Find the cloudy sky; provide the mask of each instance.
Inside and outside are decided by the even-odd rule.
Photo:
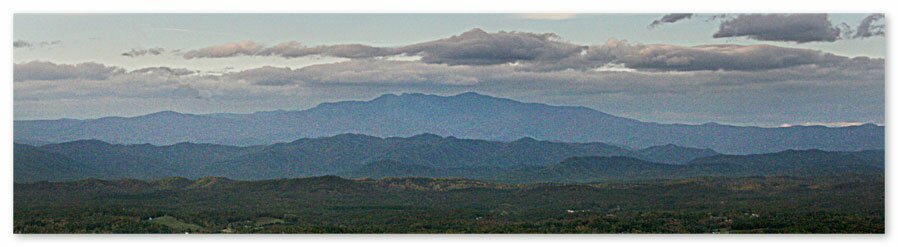
[[[386,93],[414,92],[449,95],[470,91],[528,102],[584,106],[615,115],[655,122],[689,124],[712,122],[740,125],[775,126],[803,124],[841,125],[868,122],[883,124],[886,47],[884,17],[879,14],[604,14],[356,15],[299,14],[291,15],[199,15],[195,14],[161,15],[139,14],[115,15],[51,15],[17,14],[14,18],[14,119],[97,118],[107,116],[132,116],[167,110],[189,113],[250,112],[281,109],[288,110],[306,109],[323,102],[371,99]]]

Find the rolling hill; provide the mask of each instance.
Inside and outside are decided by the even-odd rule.
[[[862,156],[867,154],[860,152],[843,153],[814,150],[788,150],[783,152],[752,155],[721,155],[699,158],[684,165],[673,165],[650,162],[630,157],[573,157],[556,164],[543,167],[535,167],[500,173],[493,179],[500,181],[529,182],[583,182],[619,180],[670,179],[698,177],[732,177],[777,176],[812,177],[846,174],[884,174],[883,164],[866,160]]]
[[[526,138],[511,142],[503,142],[463,139],[424,134],[406,138],[384,138],[355,134],[343,134],[335,136],[320,138],[305,138],[287,143],[247,147],[185,143],[163,146],[144,144],[112,144],[95,140],[85,140],[46,145],[37,147],[20,144],[23,148],[16,150],[16,157],[31,157],[41,153],[46,154],[40,157],[87,168],[84,172],[75,172],[74,178],[128,178],[151,179],[174,176],[193,178],[208,176],[220,176],[239,179],[287,178],[339,174],[362,170],[370,165],[390,161],[394,163],[439,169],[464,170],[477,167],[492,168],[540,166],[555,163],[570,157],[583,156],[639,156],[635,152],[615,146],[601,143],[566,143],[543,141]],[[57,164],[40,162],[39,158],[17,159],[16,167],[34,169]],[[52,175],[47,175],[39,178],[47,180],[70,179]]]
[[[197,178],[210,176],[241,180],[252,180],[333,175],[361,178],[403,177],[465,178],[519,182],[630,180],[708,176],[762,176],[771,175],[810,176],[849,173],[880,173],[884,170],[883,149],[858,152],[809,150],[801,151],[791,150],[768,154],[746,155],[720,155],[713,151],[679,147],[670,145],[634,151],[602,143],[561,143],[525,138],[510,142],[463,139],[426,134],[405,138],[381,138],[353,133],[321,138],[306,138],[287,143],[245,147],[204,144],[181,143],[167,146],[110,144],[102,141],[90,140],[35,146],[16,144],[14,170],[16,182],[61,181],[89,178],[110,179],[157,179],[167,177]]]

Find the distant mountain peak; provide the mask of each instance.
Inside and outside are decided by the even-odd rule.
[[[174,116],[187,115],[182,113],[181,113],[170,110],[163,110],[165,111],[160,111],[158,112],[145,115],[143,116]]]
[[[421,133],[423,134],[418,134],[410,137],[407,139],[413,139],[432,140],[439,140],[444,138],[442,136],[430,133]]]
[[[327,137],[317,138],[320,139],[351,139],[355,140],[366,139],[382,139],[382,138],[369,135],[354,133],[345,133],[343,134],[339,134],[331,137]]]
[[[137,116],[136,116],[131,119],[165,119],[178,118],[193,117],[197,117],[201,115],[199,115],[182,113],[170,110],[164,110],[166,111],[161,111],[145,115]]]
[[[453,96],[451,97],[481,97],[494,98],[494,97],[477,93],[472,91],[470,91],[468,92],[461,93]]]
[[[375,101],[382,100],[391,99],[401,97],[399,96],[391,93],[387,93],[379,96],[371,101]]]
[[[476,92],[470,91],[457,94],[444,96],[436,94],[414,93],[401,93],[400,95],[392,94],[393,93],[384,94],[374,99],[376,100],[379,99],[397,98],[441,98],[445,99],[450,98],[477,98],[500,99],[499,98],[491,96],[478,93]]]
[[[63,145],[61,144],[70,145],[77,145],[81,146],[81,145],[102,146],[110,146],[115,145],[104,141],[93,139],[87,139],[83,140],[78,140],[67,142],[56,144],[50,144],[53,145]]]
[[[528,136],[527,137],[523,137],[516,140],[513,142],[522,143],[533,143],[540,142],[540,141]]]

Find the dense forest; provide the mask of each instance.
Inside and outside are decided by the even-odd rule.
[[[798,177],[774,176],[737,178],[707,177],[684,179],[581,183],[508,184],[465,179],[401,178],[367,179],[347,179],[335,176],[253,181],[240,181],[217,177],[209,177],[193,180],[175,177],[156,180],[103,180],[91,179],[67,182],[16,183],[14,197],[14,232],[19,233],[383,233],[884,233],[884,177],[880,175],[857,175],[843,174],[838,176]]]

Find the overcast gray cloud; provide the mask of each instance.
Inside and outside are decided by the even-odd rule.
[[[871,14],[862,20],[858,26],[853,36],[855,38],[866,38],[876,36],[885,36],[885,23],[879,23],[879,21],[884,19],[884,14]]]
[[[659,19],[654,21],[650,24],[649,25],[650,29],[664,24],[672,23],[676,23],[675,22],[693,17],[693,14],[689,13],[671,13],[673,14],[668,14],[663,16]]]
[[[741,14],[725,20],[721,23],[718,30],[713,36],[715,38],[738,37],[744,37],[757,40],[774,41],[783,41],[800,43],[813,42],[831,42],[840,38],[841,30],[833,25],[828,18],[828,14]]]

